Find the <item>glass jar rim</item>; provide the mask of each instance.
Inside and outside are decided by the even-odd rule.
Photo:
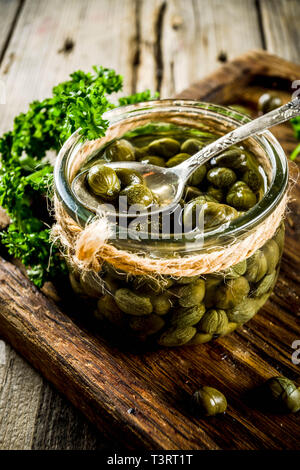
[[[227,224],[205,232],[200,238],[188,239],[151,239],[143,240],[142,251],[154,254],[154,250],[166,254],[185,252],[198,252],[208,247],[219,245],[229,240],[237,239],[241,235],[253,229],[269,216],[278,205],[286,192],[288,181],[288,168],[286,156],[280,144],[271,132],[266,131],[258,136],[252,137],[258,144],[264,148],[270,162],[272,171],[272,179],[261,201],[243,215]],[[122,122],[134,115],[139,116],[154,112],[172,112],[176,113],[192,111],[213,118],[222,118],[229,126],[236,127],[251,120],[248,116],[228,107],[200,101],[176,99],[150,101],[116,108],[106,113],[103,117],[109,121],[109,127]],[[54,183],[57,196],[70,216],[83,227],[96,215],[81,205],[72,191],[67,178],[67,165],[70,158],[82,143],[82,139],[79,128],[70,136],[61,149],[57,157],[54,172]],[[141,240],[136,238],[116,238],[107,240],[117,247],[132,251],[141,251]]]

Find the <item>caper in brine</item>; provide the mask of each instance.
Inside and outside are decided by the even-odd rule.
[[[169,168],[176,166],[190,158],[190,155],[185,153],[181,153],[177,154],[168,160],[167,159],[166,166]]]
[[[255,290],[253,293],[253,296],[258,297],[259,297],[268,292],[272,289],[275,283],[277,274],[276,271],[274,271],[269,274],[268,274],[260,281]]]
[[[242,276],[238,278],[230,280],[225,284],[218,289],[216,293],[216,299],[215,304],[217,308],[224,309],[229,309],[234,307],[240,303],[248,294],[250,290],[249,283],[245,277]]]
[[[205,304],[206,308],[210,308],[214,306],[216,297],[216,292],[222,281],[220,277],[216,276],[217,277],[211,276],[213,277],[207,277],[205,281],[205,287],[206,291],[205,292],[205,296],[203,302]]]
[[[192,155],[198,152],[205,144],[205,142],[199,139],[193,138],[191,138],[184,141],[181,146],[181,151],[188,154]]]
[[[252,191],[256,192],[263,186],[263,182],[262,177],[258,170],[250,169],[244,173],[242,180],[249,186],[249,187]]]
[[[153,203],[154,199],[153,195],[150,189],[146,186],[142,184],[133,184],[135,185],[128,186],[120,192],[120,196],[126,196],[127,198],[127,202],[128,206],[131,206],[135,204],[139,204],[144,206],[147,207],[151,204]]]
[[[215,186],[219,188],[229,187],[230,186],[235,182],[237,178],[236,175],[232,169],[224,167],[215,167],[217,168],[212,168],[207,174],[207,180]]]
[[[247,259],[247,269],[245,275],[246,279],[250,282],[254,282],[254,283],[258,282],[264,277],[267,272],[268,268],[268,265],[267,260],[264,254],[261,250],[257,250],[251,257]]]
[[[225,311],[221,309],[211,309],[206,312],[200,321],[199,325],[199,329],[205,333],[216,334],[221,334],[225,330],[228,325],[228,319]]]
[[[167,314],[172,306],[172,302],[168,293],[169,292],[166,292],[161,294],[157,295],[151,297],[151,302],[153,306],[153,311],[158,315],[163,315]]]
[[[221,273],[224,277],[227,280],[231,279],[235,279],[245,274],[247,266],[247,264],[246,260],[244,260],[240,262],[233,266],[232,266]]]
[[[166,166],[166,162],[165,161],[162,157],[154,156],[145,156],[139,160],[142,162],[146,164],[150,164],[155,165],[160,167],[164,167]]]
[[[231,321],[229,322],[235,322],[241,324],[246,322],[253,318],[259,309],[260,306],[256,299],[246,298],[244,300],[231,309],[226,312],[229,320]]]
[[[140,173],[137,172],[137,171],[126,168],[117,168],[115,171],[120,181],[122,189],[128,186],[136,184],[144,184],[144,181]]]
[[[207,416],[212,416],[220,413],[224,413],[227,408],[227,401],[224,395],[218,390],[212,387],[203,386],[193,394],[193,400],[195,404],[199,409],[201,413]]]
[[[131,329],[138,333],[148,336],[156,333],[163,328],[165,322],[161,317],[157,315],[151,314],[152,315],[133,317],[129,320],[129,325]]]
[[[238,181],[232,185],[228,192],[226,199],[227,204],[241,211],[248,210],[256,204],[256,196],[246,183],[242,181]]]
[[[284,410],[288,412],[297,413],[300,409],[300,388],[295,385],[293,381],[285,377],[273,377],[266,382],[265,387],[268,395],[278,406],[280,410]]]
[[[191,345],[197,345],[206,343],[212,340],[213,339],[213,335],[208,333],[198,332],[197,332],[193,338],[186,344]]]
[[[188,185],[189,186],[185,186],[183,195],[184,201],[188,202],[202,195],[202,193],[197,187]]]
[[[280,255],[279,248],[275,240],[271,239],[272,240],[268,240],[262,248],[262,250],[266,258],[268,266],[268,274],[269,274],[274,271],[279,261]]]
[[[98,301],[97,304],[97,308],[101,315],[112,323],[119,327],[123,327],[125,323],[124,314],[120,309],[112,296],[108,294],[104,294]]]
[[[218,202],[220,203],[222,202],[224,198],[224,194],[222,188],[217,188],[211,185],[207,188],[206,194],[207,194],[212,197]]]
[[[118,306],[121,310],[127,314],[139,316],[140,315],[149,315],[154,310],[149,297],[138,294],[126,288],[121,288],[116,291],[115,296],[115,300]]]
[[[180,151],[180,145],[178,141],[172,138],[162,138],[154,140],[149,144],[148,148],[150,152],[154,155],[158,155],[166,158],[170,158],[176,154]]]
[[[92,192],[106,201],[110,201],[115,199],[118,195],[121,189],[120,182],[116,173],[113,169],[109,167],[102,164],[93,165],[88,172],[87,179],[88,185]]]
[[[202,279],[197,279],[194,283],[181,286],[177,291],[179,305],[183,307],[190,307],[201,304],[205,294],[205,281]]]
[[[183,327],[184,328],[173,327],[164,332],[159,338],[158,343],[163,346],[170,347],[181,346],[189,342],[195,335],[197,331],[195,327],[191,326]]]
[[[135,149],[133,145],[128,141],[124,139],[119,139],[121,140],[117,140],[108,146],[105,151],[105,154],[110,161],[134,161],[135,159]]]
[[[204,228],[212,228],[229,222],[233,220],[238,217],[237,211],[232,207],[228,205],[211,202],[204,203]]]
[[[282,251],[284,247],[285,235],[285,226],[283,221],[280,225],[276,232],[275,236],[273,238],[276,242],[279,248],[280,252]]]
[[[218,156],[211,159],[210,163],[213,167],[218,166],[230,168],[234,170],[237,170],[241,172],[247,170],[249,162],[249,155],[243,150],[237,147],[232,147]]]
[[[189,308],[185,308],[183,307],[175,309],[171,313],[171,319],[170,321],[173,326],[180,327],[194,326],[200,321],[203,316],[205,312],[205,307],[203,303],[199,304]]]

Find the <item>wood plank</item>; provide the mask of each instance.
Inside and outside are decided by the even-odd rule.
[[[247,398],[248,392],[271,376],[281,374],[288,376],[297,381],[299,377],[299,368],[291,362],[293,340],[300,338],[299,311],[299,273],[300,189],[299,185],[294,188],[295,203],[289,217],[292,221],[287,226],[287,240],[279,282],[272,298],[256,317],[233,334],[197,348],[183,348],[175,350],[151,350],[125,349],[97,334],[92,323],[81,324],[82,305],[72,306],[73,320],[33,287],[17,268],[4,260],[0,260],[0,330],[11,343],[38,368],[77,406],[106,433],[131,449],[141,448],[190,449],[271,449],[298,449],[300,434],[298,417],[270,414],[252,405]],[[251,63],[256,64],[256,75],[260,77],[275,65],[273,73],[283,78],[286,71],[285,87],[282,92],[287,92],[291,78],[290,69],[299,74],[299,67],[276,60],[273,56],[262,53],[251,53],[229,64],[194,87],[186,95],[205,100],[213,96],[220,102],[229,102],[229,90],[235,91],[236,83],[240,83],[239,94],[258,86],[251,71]],[[188,403],[190,395],[201,383],[209,383],[224,391],[229,401],[229,409],[225,416],[202,420],[190,411]],[[225,74],[227,80],[222,95],[222,80]],[[128,415],[128,408],[134,408],[134,413]],[[230,87],[230,74],[235,85]]]
[[[8,44],[9,36],[14,25],[17,13],[21,6],[21,0],[0,0],[0,9],[1,13],[0,18],[0,29],[1,33],[0,38],[0,64],[1,62],[1,58],[4,52],[3,50]]]
[[[83,2],[75,0],[60,1],[30,0],[24,4],[7,48],[0,70],[0,79],[6,83],[7,104],[1,106],[0,133],[10,128],[15,115],[25,110],[30,101],[48,96],[52,87],[60,81],[67,79],[68,74],[79,68],[89,71],[94,63],[114,68],[125,77],[124,93],[130,93],[133,87],[133,69],[134,53],[136,40],[135,5],[133,1],[103,0],[91,0]],[[1,366],[0,385],[0,409],[3,413],[0,419],[0,448],[51,448],[51,446],[62,449],[79,447],[84,449],[101,448],[104,444],[103,437],[84,421],[80,414],[67,402],[51,392],[47,383],[8,346],[4,346],[6,362]],[[19,2],[12,0],[1,0],[0,5],[1,10],[0,21],[1,38],[0,49],[8,32]],[[49,395],[52,397],[49,410],[52,414],[46,413]],[[63,424],[58,418],[61,414],[67,418]],[[11,406],[10,397],[16,402],[16,406]],[[0,208],[1,221],[5,221]]]
[[[163,68],[161,83],[161,91],[162,97],[172,96],[187,87],[196,80],[206,76],[218,67],[221,61],[230,60],[248,50],[262,48],[262,41],[257,19],[257,12],[254,0],[230,0],[225,2],[221,0],[195,0],[191,2],[191,8],[186,8],[186,0],[176,0],[169,3],[165,11],[161,32],[161,49]]]
[[[90,0],[83,2],[68,0],[62,2],[58,0],[46,1],[32,0],[25,3],[23,10],[7,50],[0,71],[0,78],[5,81],[7,90],[7,105],[3,107],[0,125],[0,132],[11,127],[14,115],[25,110],[29,102],[35,99],[41,99],[49,95],[53,86],[62,81],[67,79],[69,74],[80,68],[88,72],[96,64],[114,68],[125,77],[124,92],[130,94],[132,86],[132,51],[136,35],[135,28],[135,12],[134,3],[130,0],[125,0],[121,2],[117,0]],[[116,52],[111,55],[111,49]]]
[[[300,40],[300,2],[297,0],[260,0],[260,3],[262,22],[267,50],[284,58],[293,62],[300,63],[300,52],[299,48]]]

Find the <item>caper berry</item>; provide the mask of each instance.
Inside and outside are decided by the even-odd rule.
[[[208,416],[213,416],[225,412],[227,408],[227,401],[224,395],[218,390],[212,387],[207,386],[203,386],[193,394],[193,400],[201,412],[201,414]]]
[[[91,167],[88,173],[87,178],[87,182],[92,192],[103,199],[107,201],[111,201],[117,197],[121,189],[120,182],[116,173],[113,169],[109,167],[102,164],[98,164]]]
[[[120,168],[115,170],[118,177],[120,181],[122,189],[128,186],[136,184],[143,184],[144,182],[142,176],[136,171],[130,169],[124,168]]]
[[[234,171],[229,168],[223,167],[215,167],[217,168],[212,168],[207,174],[207,180],[215,186],[219,188],[229,187],[230,186],[235,182],[237,178],[235,173],[234,172]]]
[[[121,140],[117,140],[110,145],[106,148],[105,153],[106,157],[111,161],[134,161],[135,159],[135,150],[133,145],[128,141],[124,139],[119,139]]]
[[[126,196],[127,198],[127,202],[128,206],[134,205],[135,204],[139,204],[144,206],[147,207],[151,204],[152,204],[154,200],[153,195],[150,189],[144,185],[142,184],[133,184],[135,185],[128,186],[120,192],[120,196]]]
[[[172,138],[160,138],[162,139],[157,139],[152,141],[149,145],[148,147],[150,152],[154,155],[158,155],[166,158],[170,158],[176,154],[180,151],[180,145],[178,141]]]
[[[227,204],[234,207],[238,210],[248,210],[256,204],[256,196],[246,183],[242,181],[238,181],[232,185],[227,195],[226,200]]]
[[[284,377],[273,377],[267,381],[265,385],[267,393],[271,398],[279,407],[279,409],[282,409],[288,412],[297,413],[300,409],[300,388],[297,388],[295,384],[290,380]]]

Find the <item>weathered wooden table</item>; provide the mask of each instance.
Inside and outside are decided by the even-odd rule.
[[[94,64],[100,64],[114,68],[124,75],[124,91],[129,93],[147,88],[160,91],[162,97],[172,96],[215,69],[218,63],[232,58],[249,49],[263,48],[295,62],[300,62],[299,42],[300,36],[300,0],[294,0],[179,0],[90,0],[83,2],[79,0],[0,0],[0,78],[6,89],[6,105],[1,105],[0,132],[10,128],[15,114],[25,109],[30,100],[46,97],[54,84],[67,78],[68,74],[79,67],[87,71]],[[4,342],[0,340],[0,449],[98,449],[107,446],[100,432],[96,430],[30,366]]]

